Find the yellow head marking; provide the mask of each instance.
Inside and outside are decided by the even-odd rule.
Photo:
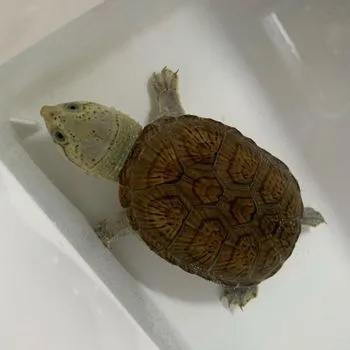
[[[118,118],[115,117],[115,110],[92,102],[77,102],[64,103],[53,106],[42,106],[40,113],[44,120],[47,128],[54,142],[63,152],[66,157],[72,162],[87,172],[94,172],[94,169],[105,156],[118,133]]]

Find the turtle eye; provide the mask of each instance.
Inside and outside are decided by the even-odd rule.
[[[57,143],[61,143],[65,142],[66,139],[63,133],[59,131],[55,131],[53,135],[54,139]]]
[[[76,111],[80,109],[80,105],[79,103],[71,102],[73,103],[68,103],[64,106],[69,110],[72,111]]]

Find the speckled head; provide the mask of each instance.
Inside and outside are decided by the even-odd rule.
[[[124,153],[128,154],[132,144],[128,145],[124,140],[126,136],[133,143],[141,127],[129,117],[124,114],[113,109],[93,102],[83,102],[71,102],[58,104],[54,106],[42,106],[40,113],[44,120],[47,128],[54,142],[59,148],[66,158],[88,173],[115,180],[117,175],[116,173],[123,163],[125,159]],[[136,136],[124,135],[122,131],[124,125],[129,127],[127,130],[131,130],[130,125],[137,124]]]

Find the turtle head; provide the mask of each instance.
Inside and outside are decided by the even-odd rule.
[[[41,108],[40,113],[44,120],[47,129],[52,138],[53,142],[57,145],[61,153],[70,161],[87,173],[106,178],[110,180],[117,180],[118,174],[137,136],[142,127],[130,117],[114,109],[96,103],[90,102],[75,101],[49,106],[46,105]]]

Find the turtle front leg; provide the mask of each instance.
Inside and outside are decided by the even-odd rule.
[[[221,299],[222,302],[227,305],[231,311],[235,306],[239,306],[243,311],[243,307],[251,300],[257,297],[258,293],[258,285],[253,285],[251,286],[225,286],[223,289],[223,293]]]
[[[158,118],[164,116],[171,116],[176,117],[185,114],[185,112],[180,101],[178,90],[178,71],[174,72],[166,67],[164,67],[161,72],[157,72],[153,73],[152,78],[152,85],[156,98],[158,102],[159,113]]]
[[[120,238],[130,234],[138,235],[131,227],[128,219],[124,210],[122,212],[111,215],[98,222],[94,228],[95,232],[105,246],[110,250],[113,243]]]

